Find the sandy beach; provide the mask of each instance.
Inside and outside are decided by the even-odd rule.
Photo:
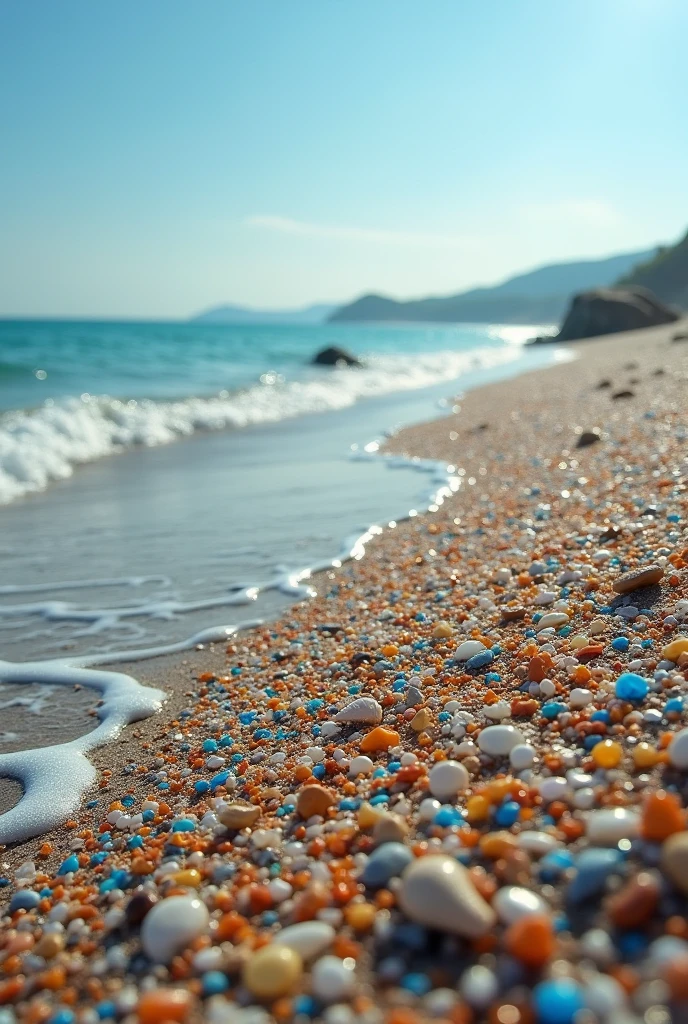
[[[496,1024],[528,1024],[533,990],[561,996],[552,979],[569,979],[569,998],[585,1009],[588,989],[611,992],[618,1011],[642,1013],[658,978],[668,1002],[685,999],[681,968],[688,960],[684,861],[655,875],[668,837],[685,829],[686,763],[671,754],[671,734],[683,728],[684,648],[667,660],[662,647],[687,633],[675,604],[687,598],[685,398],[688,345],[671,339],[687,330],[685,323],[575,344],[576,361],[468,392],[454,415],[395,434],[387,450],[454,463],[463,485],[435,511],[389,527],[369,545],[365,558],[313,578],[318,597],[288,610],[280,620],[206,649],[117,667],[170,695],[160,714],[127,728],[117,742],[92,753],[100,783],[66,827],[2,851],[5,946],[0,1002],[19,1005],[26,1021],[52,1020],[60,1006],[82,1010],[129,992],[118,1015],[144,1021],[196,1019],[202,1012],[211,1020],[253,1022],[256,1003],[279,1021],[298,1018],[300,999],[331,1024],[353,1020],[406,1024],[431,1018],[467,1024],[492,1006],[513,1006],[515,1015],[489,1017]],[[138,902],[152,913],[159,895],[190,901],[199,893],[208,910],[180,938],[169,924],[169,956],[147,940],[142,961]],[[580,900],[568,891],[586,848],[622,851]],[[280,929],[312,921],[323,925],[316,955],[278,944]],[[409,870],[432,852],[468,869],[450,882]],[[652,564],[658,575],[627,599],[612,588],[624,572]],[[607,959],[593,955],[584,937],[601,930],[614,935]],[[622,673],[650,680],[641,698],[618,691]],[[105,979],[97,968],[104,936],[119,967]],[[56,944],[46,943],[45,917],[72,922]],[[512,887],[530,891],[532,918],[521,917]],[[365,697],[347,725],[332,722],[343,707]],[[386,862],[383,834],[400,848],[398,868]],[[8,904],[23,887],[39,893],[39,902]],[[653,948],[670,935],[676,944],[662,956]],[[624,935],[645,936],[633,954]],[[3,782],[4,807],[19,794]],[[511,729],[522,754],[510,760]],[[474,967],[477,996],[464,979]],[[473,662],[457,652],[468,641]]]

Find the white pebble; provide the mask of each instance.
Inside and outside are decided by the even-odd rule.
[[[349,768],[349,774],[352,776],[363,775],[367,775],[372,773],[374,769],[374,763],[370,758],[365,755],[358,755],[352,759]]]
[[[494,897],[492,905],[500,920],[505,924],[509,925],[522,918],[536,914],[545,914],[548,909],[547,905],[538,894],[528,889],[518,886],[507,886],[498,890]]]
[[[207,931],[209,924],[209,913],[204,903],[194,896],[179,895],[167,898],[156,904],[145,917],[141,930],[141,938],[144,951],[149,959],[157,963],[168,963],[192,941]]]
[[[285,946],[297,952],[306,961],[322,954],[333,943],[335,936],[335,929],[329,924],[315,920],[310,920],[291,925],[281,930],[275,937],[275,941],[281,946]]]
[[[536,749],[529,744],[521,743],[513,747],[509,754],[509,758],[512,768],[516,771],[520,771],[532,767],[535,761],[536,755]]]
[[[318,960],[313,967],[311,974],[311,987],[314,996],[323,1002],[334,1003],[351,995],[354,991],[355,983],[354,963],[331,955],[327,955]]]
[[[454,660],[459,661],[466,661],[487,649],[480,641],[474,640],[468,640],[460,644],[454,654]]]
[[[505,756],[509,754],[514,747],[523,742],[524,738],[520,730],[511,725],[494,725],[483,729],[478,736],[478,745],[481,751],[492,757]]]
[[[481,965],[474,965],[464,972],[460,980],[459,991],[468,1004],[478,1010],[484,1009],[492,1003],[498,992],[499,986],[496,976],[489,968]]]
[[[430,792],[435,797],[441,801],[446,801],[455,798],[458,793],[466,789],[469,783],[469,774],[465,767],[457,761],[449,760],[436,763],[430,771],[428,779]]]
[[[637,837],[640,832],[640,816],[638,812],[618,807],[616,808],[608,808],[592,811],[587,817],[587,834],[588,840],[591,845],[597,844],[615,846],[621,839],[631,839]]]
[[[688,769],[688,727],[676,733],[668,749],[669,759],[674,766],[680,770],[684,770]]]

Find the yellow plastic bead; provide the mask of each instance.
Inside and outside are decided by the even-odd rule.
[[[472,823],[484,820],[489,816],[490,810],[490,802],[485,796],[477,795],[469,798],[466,803],[466,810],[467,820]]]
[[[641,742],[634,749],[632,755],[635,767],[638,769],[642,769],[654,767],[657,763],[659,759],[659,754],[656,749],[652,747],[649,743]]]
[[[195,869],[185,869],[173,874],[172,879],[179,885],[193,888],[197,888],[201,883],[201,875],[199,871]]]
[[[381,816],[381,813],[374,808],[365,800],[361,805],[358,812],[358,827],[364,830],[372,828]]]
[[[243,982],[252,994],[260,1000],[272,1000],[289,994],[294,991],[303,974],[303,962],[298,953],[290,948],[276,944],[271,944],[260,949],[252,955],[246,964],[243,973]]]
[[[346,908],[344,916],[347,924],[356,932],[363,932],[367,931],[372,927],[376,917],[376,909],[371,903],[352,903]]]
[[[384,657],[392,657],[396,656],[400,652],[397,646],[393,644],[389,644],[382,647],[381,652]]]
[[[487,786],[487,794],[490,800],[494,803],[501,803],[506,796],[510,794],[513,783],[513,779],[509,777],[502,779],[498,779],[490,781]]]
[[[597,766],[601,768],[608,769],[614,768],[618,766],[623,756],[623,750],[620,744],[612,740],[606,739],[596,744],[592,750],[591,755]]]
[[[681,654],[688,652],[688,638],[684,637],[678,637],[662,649],[662,656],[666,659],[675,662],[677,662]]]

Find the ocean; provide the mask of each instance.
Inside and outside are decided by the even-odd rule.
[[[389,431],[448,412],[460,390],[556,359],[556,347],[524,348],[524,340],[547,327],[386,325],[262,326],[41,321],[0,323],[0,637],[1,656],[13,662],[178,644],[205,629],[273,615],[307,592],[309,571],[348,554],[371,525],[395,521],[428,506],[446,488],[461,485],[457,469],[380,457],[377,444]],[[335,343],[362,359],[364,368],[324,368],[310,365],[316,351]]]

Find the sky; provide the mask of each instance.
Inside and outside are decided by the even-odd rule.
[[[685,130],[685,40],[688,36],[688,4],[683,0],[230,0],[121,0],[0,0],[0,316],[69,316],[178,319],[224,302],[271,308],[350,300],[370,290],[401,298],[451,293],[544,263],[630,251],[677,239],[688,227],[688,134]]]

